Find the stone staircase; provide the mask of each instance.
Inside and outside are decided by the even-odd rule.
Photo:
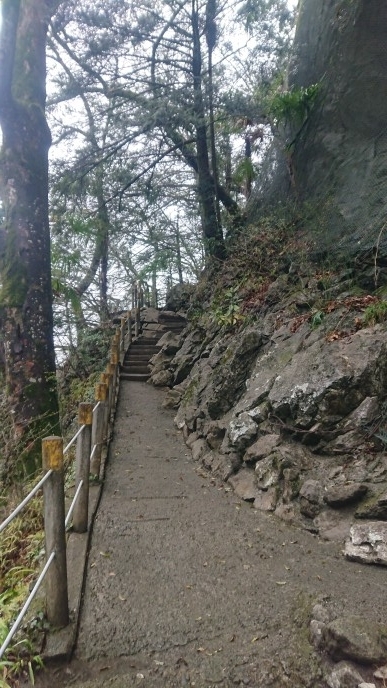
[[[180,334],[186,325],[186,320],[177,314],[167,311],[159,311],[153,308],[147,308],[141,314],[141,331],[138,338],[132,342],[126,353],[120,372],[120,380],[145,382],[150,378],[149,360],[162,348],[156,344],[165,332],[171,331],[175,334]]]

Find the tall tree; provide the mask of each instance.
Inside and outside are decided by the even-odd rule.
[[[53,335],[48,202],[48,152],[51,141],[50,132],[45,118],[46,38],[49,21],[57,6],[59,0],[2,0],[2,21],[0,37],[0,121],[3,137],[0,165],[0,192],[5,215],[0,237],[0,275],[1,281],[0,308],[2,345],[4,352],[8,402],[13,417],[15,437],[24,441],[23,467],[30,472],[40,463],[40,450],[39,437],[57,430],[59,421],[56,389]]]

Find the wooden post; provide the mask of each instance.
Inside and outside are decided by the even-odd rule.
[[[86,532],[88,527],[88,512],[89,490],[90,457],[91,449],[91,435],[93,415],[93,406],[89,403],[80,403],[78,411],[78,422],[79,426],[85,426],[77,439],[76,454],[76,489],[82,480],[82,485],[73,513],[73,528],[75,532],[80,533]]]
[[[107,371],[105,374],[106,383],[108,388],[108,425],[110,425],[112,414],[114,398],[113,375],[110,371],[110,363],[107,367]]]
[[[113,414],[115,409],[118,392],[118,367],[119,359],[118,354],[117,347],[112,346],[111,350],[110,363],[112,367],[112,384],[113,388],[112,397],[112,408]]]
[[[92,433],[92,455],[90,463],[90,472],[99,478],[102,452],[102,446],[104,439],[104,430],[105,408],[107,393],[107,388],[105,384],[100,383],[96,385],[95,392],[95,399],[97,403],[97,406],[93,414]]]
[[[121,317],[120,330],[120,350],[122,359],[121,362],[122,362],[124,354],[125,346],[125,331],[126,319],[123,315],[123,317]]]
[[[110,375],[104,371],[101,375],[101,383],[105,384],[107,389],[107,393],[105,406],[104,427],[104,435],[107,441],[109,434],[109,426],[111,406],[112,392],[109,385],[111,381]]]
[[[43,467],[45,471],[53,470],[50,476],[43,485],[44,503],[45,544],[46,560],[55,552],[55,556],[47,572],[45,581],[46,589],[46,610],[49,623],[56,627],[66,626],[69,622],[66,550],[65,516],[63,456],[63,438],[55,436],[42,439],[42,457]]]
[[[128,347],[131,345],[132,341],[132,314],[130,310],[128,313]]]

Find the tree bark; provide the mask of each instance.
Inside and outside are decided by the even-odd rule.
[[[24,469],[31,473],[40,463],[40,436],[57,434],[59,421],[55,374],[48,207],[48,155],[51,139],[45,116],[45,80],[46,70],[45,47],[48,22],[57,4],[48,0],[2,0],[2,26],[0,36],[0,123],[3,135],[3,142],[0,161],[0,192],[5,214],[0,243],[0,267],[1,289],[0,298],[2,342],[4,349],[7,393],[14,424],[15,437],[23,441],[22,461]]]
[[[195,0],[192,0],[192,31],[193,41],[192,64],[196,137],[198,178],[198,195],[201,209],[203,232],[207,255],[221,260],[225,259],[225,247],[222,230],[219,224],[216,209],[216,190],[215,181],[210,169],[207,139],[207,131],[202,91],[202,67],[198,12],[195,6]]]

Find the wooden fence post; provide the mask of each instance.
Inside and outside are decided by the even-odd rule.
[[[91,449],[91,435],[93,415],[93,406],[89,403],[80,403],[78,411],[78,422],[79,426],[85,426],[77,439],[76,454],[76,489],[82,480],[82,485],[73,513],[73,528],[75,532],[80,533],[86,532],[88,527],[88,512],[89,490],[90,457]]]
[[[120,363],[122,364],[124,358],[125,350],[125,333],[126,317],[122,317],[121,319],[120,330]]]
[[[107,441],[109,434],[109,427],[110,423],[111,407],[112,391],[110,386],[111,378],[107,372],[103,372],[101,375],[101,382],[106,385],[107,391],[105,406],[104,429],[104,433]]]
[[[66,626],[69,622],[66,550],[65,515],[63,457],[63,438],[55,436],[42,439],[42,457],[43,467],[46,471],[53,470],[43,487],[46,561],[50,556],[55,551],[55,556],[46,576],[46,610],[49,623],[56,627]]]
[[[128,313],[128,347],[131,345],[132,341],[132,314],[130,310]]]
[[[95,392],[95,399],[97,403],[97,406],[93,414],[92,433],[92,455],[90,463],[90,472],[99,478],[102,452],[102,446],[104,439],[104,434],[105,430],[104,426],[105,414],[105,408],[107,393],[107,388],[105,384],[101,383],[96,385]]]

